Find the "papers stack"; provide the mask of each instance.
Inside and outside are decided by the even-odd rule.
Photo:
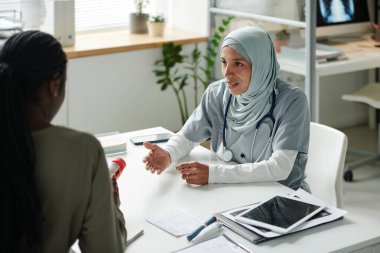
[[[113,133],[108,133],[104,134],[96,135],[97,138],[100,142],[103,148],[106,155],[111,155],[116,154],[123,153],[127,152],[127,146],[126,142],[122,137],[119,132],[111,132]]]
[[[326,61],[330,61],[341,60],[346,59],[345,53],[341,50],[335,47],[333,47],[321,44],[316,44],[316,58],[319,63],[321,63]]]
[[[316,54],[315,56],[318,63],[322,63],[324,62],[331,61],[342,60],[347,58],[343,50],[330,46],[318,43],[317,45],[316,43],[316,51],[315,49]],[[283,46],[281,50],[281,56],[285,59],[289,59],[303,62],[306,58],[305,47],[301,46],[302,47],[297,47]]]
[[[258,243],[274,238],[284,235],[270,230],[240,222],[236,221],[236,216],[253,207],[257,206],[260,203],[254,203],[254,204],[233,209],[216,214],[215,217],[220,221],[227,227],[241,235],[246,238],[250,241],[254,243]],[[312,227],[340,219],[348,212],[328,205],[325,209],[291,231],[290,233],[301,231]],[[291,197],[295,197],[305,201],[322,205],[326,205],[324,202],[314,196],[303,190],[300,189],[290,194]]]

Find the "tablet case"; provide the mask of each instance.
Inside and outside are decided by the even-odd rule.
[[[222,223],[227,227],[250,241],[255,244],[271,239],[273,238],[267,238],[260,235],[242,226],[234,221],[233,221],[219,213],[215,214],[216,219],[220,221]]]

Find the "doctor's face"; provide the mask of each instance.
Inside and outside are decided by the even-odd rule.
[[[222,49],[221,53],[221,57],[222,73],[227,82],[227,87],[232,95],[240,95],[248,90],[249,85],[251,80],[252,69],[252,65],[241,55],[237,51],[230,47],[227,46]]]

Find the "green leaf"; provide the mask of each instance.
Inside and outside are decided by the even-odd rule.
[[[217,32],[214,33],[214,38],[217,38],[215,39],[221,40],[221,35]]]
[[[157,84],[162,84],[166,82],[166,80],[164,79],[159,79],[158,81],[157,79]]]
[[[173,78],[174,83],[175,82],[179,81],[182,77],[181,76],[177,76]]]
[[[161,70],[153,70],[153,72],[154,72],[156,76],[161,76],[165,74],[165,71]]]
[[[213,47],[218,47],[219,44],[217,40],[213,39],[212,38],[211,43],[215,46]]]
[[[161,90],[163,91],[167,89],[168,85],[166,84],[165,84],[161,86]]]
[[[205,70],[204,72],[208,78],[209,77],[211,76],[211,71],[209,70]]]
[[[231,16],[227,18],[222,20],[222,22],[225,27],[229,25],[227,24],[231,23],[229,22],[235,17]]]
[[[211,56],[214,58],[218,55],[215,51],[210,51]]]
[[[180,89],[182,90],[187,84],[187,80],[188,76],[186,75],[184,76],[183,76],[182,80],[180,82]]]

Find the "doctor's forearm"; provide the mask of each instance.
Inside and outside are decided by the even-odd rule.
[[[289,175],[292,169],[297,155],[297,151],[291,150],[278,150],[273,153],[269,160],[256,163],[252,163],[233,165],[210,165],[209,179],[209,183],[238,183],[255,182],[274,181],[278,181],[286,179]]]
[[[192,150],[199,143],[195,143],[187,139],[184,135],[179,132],[171,138],[168,142],[163,148],[165,150],[169,153],[171,158],[171,162],[175,162],[181,159],[189,154]]]

